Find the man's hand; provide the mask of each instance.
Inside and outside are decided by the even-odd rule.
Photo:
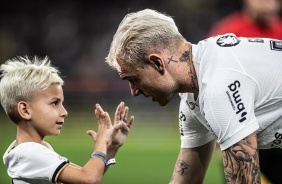
[[[134,118],[135,117],[131,116],[129,121],[127,124],[127,120],[129,108],[126,106],[125,106],[124,102],[121,102],[118,106],[115,113],[114,129],[112,135],[111,140],[109,144],[113,146],[119,147],[123,145],[127,137],[130,130],[131,125],[133,124]]]

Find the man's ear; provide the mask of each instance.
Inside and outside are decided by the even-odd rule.
[[[25,101],[20,101],[17,106],[17,108],[18,112],[21,117],[22,118],[26,120],[30,120],[31,118],[30,110],[29,107],[28,103],[24,102]]]
[[[164,60],[162,56],[158,54],[153,54],[149,55],[149,61],[153,68],[155,69],[162,74],[164,74],[165,70],[165,65]]]

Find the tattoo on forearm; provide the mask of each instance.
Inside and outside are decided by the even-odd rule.
[[[187,169],[191,166],[187,164],[182,160],[178,160],[176,163],[175,172],[181,174],[179,175],[183,175],[183,174],[185,171]]]
[[[254,146],[252,139],[256,138],[252,135],[240,141],[226,150],[222,151],[223,157],[223,161],[224,169],[226,180],[228,184],[235,184],[239,183],[248,184],[250,183],[255,184],[261,184],[260,177],[259,159],[257,147],[256,143]]]

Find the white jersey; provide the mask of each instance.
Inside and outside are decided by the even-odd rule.
[[[221,149],[224,150],[256,131],[257,135],[258,148],[263,149],[282,147],[282,41],[271,39],[237,37],[233,34],[227,34],[210,38],[200,42],[196,45],[192,44],[193,61],[198,78],[199,90],[199,96],[195,103],[193,94],[185,93],[180,94],[181,99],[179,115],[182,148],[188,148],[200,146],[207,143],[216,137]]]
[[[9,147],[5,153],[3,157],[4,163],[8,169],[8,175],[12,178],[12,183],[17,184],[29,184],[33,183],[40,184],[49,184],[57,182],[57,178],[59,174],[62,170],[69,162],[66,158],[62,157],[54,151],[50,144],[43,141],[43,144],[32,142],[28,142],[19,144],[18,146],[14,147],[16,141],[14,141]]]

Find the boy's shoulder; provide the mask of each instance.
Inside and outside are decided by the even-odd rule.
[[[48,142],[44,141],[43,140],[42,144],[35,142],[27,142],[21,143],[16,146],[15,147],[16,143],[16,140],[12,142],[6,151],[7,152],[9,153],[13,151],[14,150],[18,150],[25,151],[23,150],[31,151],[33,149],[45,149],[47,148],[49,150],[54,151],[52,147]]]
[[[57,154],[53,149],[51,145],[45,141],[41,144],[34,142],[28,142],[22,143],[18,145],[15,148],[16,141],[13,141],[6,151],[3,157],[4,164],[7,166],[8,163],[12,161],[13,162],[28,161],[32,159],[35,159],[44,153],[53,154]]]
[[[41,144],[33,142],[28,142],[19,144],[15,148],[15,140],[8,148],[3,157],[3,161],[7,168],[8,174],[11,178],[27,178],[34,179],[39,178],[51,181],[54,174],[57,168],[63,163],[67,164],[69,162],[66,157],[62,157],[54,151],[50,144],[44,142]]]

